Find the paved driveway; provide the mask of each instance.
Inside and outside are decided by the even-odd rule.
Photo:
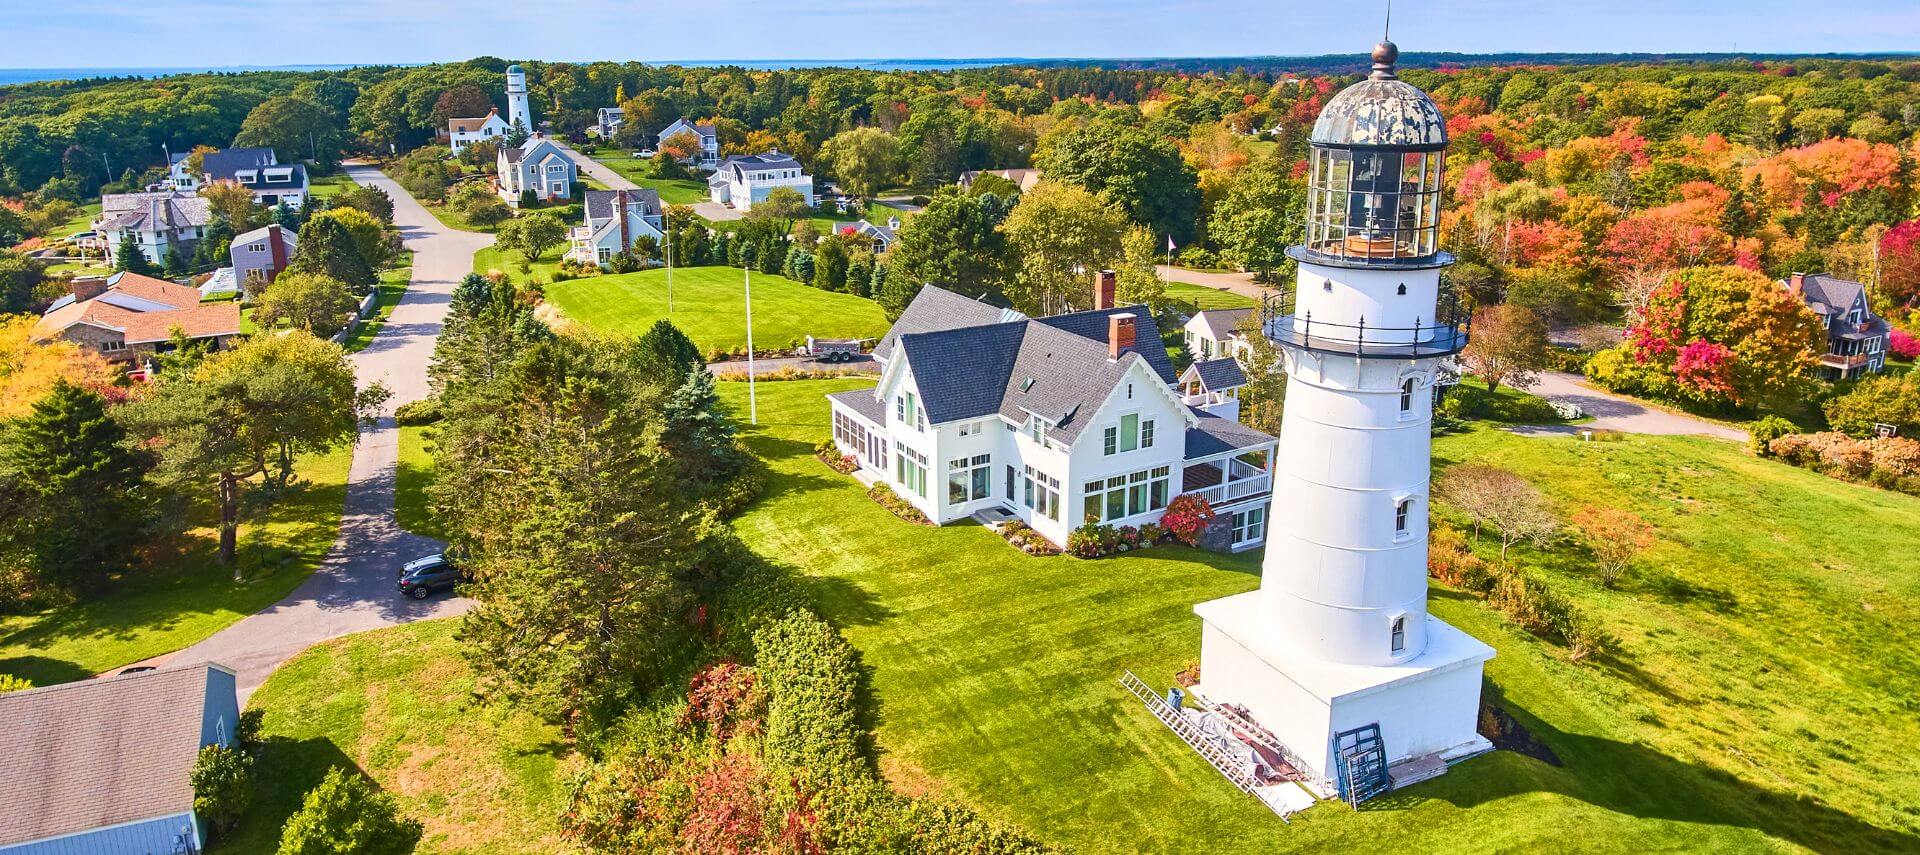
[[[403,598],[395,587],[398,563],[438,550],[440,543],[399,529],[394,520],[394,480],[397,468],[398,431],[391,416],[392,407],[428,396],[427,369],[454,285],[471,270],[473,253],[491,243],[491,236],[453,230],[443,225],[394,182],[372,167],[347,165],[348,172],[355,182],[384,189],[395,203],[395,219],[407,248],[415,253],[410,287],[370,345],[351,357],[361,384],[383,382],[395,393],[377,426],[363,431],[355,448],[339,536],[317,571],[287,598],[174,655],[181,662],[211,660],[236,668],[242,702],[278,665],[312,644],[346,634],[464,612],[471,602],[442,593],[422,602]]]
[[[557,140],[551,141],[575,161],[581,171],[592,177],[610,189],[641,189],[638,184],[589,156],[574,150]],[[711,201],[701,201],[690,206],[695,214],[711,222],[738,220],[744,216],[741,212]]]
[[[1702,435],[1744,443],[1748,437],[1744,431],[1597,389],[1577,375],[1559,372],[1542,372],[1539,384],[1527,391],[1551,400],[1574,403],[1594,419],[1582,425],[1523,426],[1510,428],[1513,432],[1528,435],[1576,435],[1580,430],[1597,428],[1652,435]]]
[[[1238,294],[1258,301],[1277,292],[1273,289],[1254,283],[1252,273],[1212,273],[1161,264],[1155,268],[1163,280],[1201,286]]]

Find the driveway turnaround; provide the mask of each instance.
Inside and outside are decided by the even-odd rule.
[[[1527,391],[1552,401],[1573,403],[1593,419],[1580,425],[1521,426],[1510,428],[1512,432],[1527,435],[1577,435],[1581,430],[1604,429],[1652,435],[1700,435],[1744,443],[1749,437],[1742,430],[1597,389],[1576,375],[1560,372],[1541,372],[1538,384]]]
[[[1214,273],[1161,264],[1155,266],[1162,280],[1201,286],[1238,294],[1258,302],[1265,297],[1275,295],[1279,291],[1254,283],[1252,273]]]
[[[464,612],[471,601],[442,594],[420,601],[404,598],[397,589],[397,570],[401,562],[439,550],[439,542],[400,530],[394,520],[394,490],[398,459],[398,430],[392,416],[393,407],[428,396],[427,368],[455,285],[471,270],[473,254],[493,241],[489,235],[453,230],[442,224],[393,181],[372,167],[348,164],[345,168],[355,182],[384,190],[394,201],[395,219],[406,247],[414,252],[411,285],[368,347],[350,357],[362,386],[383,382],[394,394],[375,426],[361,430],[352,461],[340,532],[328,555],[312,576],[283,600],[174,655],[179,662],[215,661],[238,670],[238,689],[243,702],[279,664],[315,643],[346,634]]]
[[[551,141],[576,163],[580,171],[590,176],[610,189],[617,190],[624,189],[629,190],[642,189],[638,184],[591,157],[578,152],[556,139]],[[710,201],[701,201],[691,206],[695,214],[711,222],[718,222],[742,219],[744,215],[740,212],[724,205]]]

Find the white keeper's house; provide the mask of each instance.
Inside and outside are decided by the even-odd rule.
[[[513,127],[499,115],[498,108],[493,108],[483,117],[450,119],[448,129],[449,141],[452,152],[458,154],[474,143],[490,141],[498,142],[503,146]]]
[[[709,195],[713,202],[731,206],[743,212],[751,210],[752,206],[763,201],[775,188],[788,188],[802,196],[809,208],[817,203],[812,176],[805,173],[799,162],[790,155],[774,150],[762,154],[735,156],[726,159],[708,179]]]
[[[1205,496],[1218,515],[1203,544],[1222,551],[1252,548],[1265,541],[1274,437],[1188,405],[1156,328],[1144,308],[1113,306],[1113,272],[1100,273],[1093,310],[1034,319],[932,286],[925,286],[874,350],[883,367],[877,387],[829,394],[837,448],[858,459],[864,478],[884,483],[939,524],[981,513],[1014,515],[1057,544],[1088,519],[1115,525],[1157,523],[1172,498],[1185,492]]]
[[[595,265],[606,264],[617,254],[627,250],[643,237],[651,238],[657,243],[664,241],[665,210],[657,191],[650,189],[622,190],[587,190],[584,195],[584,224],[571,229],[568,257],[580,263]]]
[[[1280,349],[1287,374],[1286,404],[1276,458],[1273,527],[1266,546],[1260,589],[1196,605],[1203,626],[1200,683],[1192,690],[1211,703],[1238,706],[1284,746],[1295,769],[1355,804],[1387,789],[1443,773],[1448,764],[1492,748],[1477,730],[1483,665],[1495,650],[1427,612],[1427,558],[1433,389],[1445,365],[1468,341],[1465,314],[1442,296],[1441,273],[1454,259],[1438,247],[1447,123],[1434,101],[1394,73],[1398,49],[1386,41],[1375,48],[1373,74],[1330,99],[1312,130],[1306,241],[1287,250],[1299,264],[1296,288],[1286,304],[1263,306],[1259,330]]]
[[[573,185],[577,180],[577,164],[548,138],[535,133],[517,147],[502,145],[496,157],[499,195],[515,208],[521,204],[523,193],[530,191],[535,199],[543,202],[571,198]]]

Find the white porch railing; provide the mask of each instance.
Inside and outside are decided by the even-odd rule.
[[[1247,498],[1266,494],[1271,491],[1271,477],[1268,473],[1189,491],[1206,499],[1210,505],[1220,505]]]

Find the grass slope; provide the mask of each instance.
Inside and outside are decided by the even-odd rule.
[[[1087,851],[1304,851],[1336,847],[1406,851],[1753,851],[1757,850],[1910,851],[1920,843],[1916,771],[1905,748],[1918,738],[1915,674],[1902,639],[1920,600],[1919,500],[1848,485],[1743,456],[1734,445],[1695,439],[1643,438],[1589,445],[1479,430],[1439,441],[1439,461],[1493,460],[1533,478],[1558,503],[1601,501],[1631,507],[1661,526],[1666,541],[1616,593],[1588,585],[1570,553],[1529,557],[1623,638],[1624,654],[1609,663],[1567,665],[1558,648],[1517,632],[1473,599],[1435,588],[1434,612],[1500,649],[1487,671],[1512,712],[1567,761],[1561,769],[1504,751],[1468,762],[1442,778],[1353,811],[1335,803],[1315,807],[1287,826],[1237,792],[1134,703],[1114,681],[1128,667],[1159,686],[1198,655],[1199,625],[1191,604],[1258,586],[1257,556],[1221,557],[1170,547],[1101,564],[1025,557],[975,525],[922,530],[900,523],[810,456],[812,444],[828,433],[824,392],[861,387],[861,379],[761,384],[761,426],[748,441],[773,467],[769,492],[736,525],[759,552],[805,571],[822,606],[847,632],[871,669],[883,768],[901,786],[944,793],[1051,840]],[[745,385],[728,382],[722,392],[739,405]]]
[[[511,710],[480,705],[474,699],[474,677],[459,654],[454,636],[459,622],[450,618],[347,636],[315,646],[281,666],[251,699],[249,707],[263,711],[264,749],[252,809],[234,835],[214,846],[216,852],[272,852],[286,818],[299,808],[302,796],[333,766],[354,767],[397,796],[405,813],[425,824],[419,852],[566,852],[555,823],[565,804],[558,770],[567,752],[557,728]]]
[[[156,558],[153,571],[123,579],[117,591],[91,602],[29,615],[0,617],[0,672],[17,675],[42,685],[81,679],[191,645],[285,596],[314,570],[334,540],[344,502],[351,447],[303,461],[296,471],[312,484],[271,508],[263,521],[242,523],[238,560],[248,571],[249,581],[236,586],[215,559],[215,530],[204,525],[188,532],[182,549]]]
[[[673,270],[674,310],[669,318],[666,299],[666,271],[662,269],[565,281],[546,286],[546,297],[569,318],[596,332],[619,335],[640,335],[659,319],[670,319],[704,351],[745,348],[745,307],[742,270],[726,267],[698,267]],[[887,330],[887,321],[877,303],[854,295],[823,291],[778,275],[753,274],[754,344],[761,350],[783,348],[802,342],[806,336],[879,338]]]
[[[707,185],[703,179],[659,179],[653,177],[652,159],[641,160],[609,149],[600,154],[590,155],[597,161],[642,187],[658,191],[663,202],[669,205],[689,205],[709,200]]]

